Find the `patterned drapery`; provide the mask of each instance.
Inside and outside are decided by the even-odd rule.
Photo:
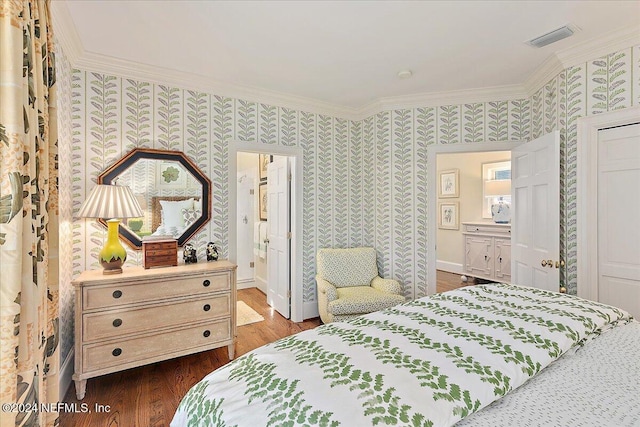
[[[57,260],[50,258],[57,255],[57,137],[55,103],[55,72],[51,26],[48,0],[0,0],[0,271],[0,364],[1,374],[0,403],[21,405],[4,407],[0,415],[0,426],[57,426],[58,413],[41,411],[33,404],[57,403],[59,399],[58,306]]]

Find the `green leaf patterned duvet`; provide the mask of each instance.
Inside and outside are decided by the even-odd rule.
[[[566,295],[506,284],[492,284],[465,288],[416,300],[345,322],[336,322],[291,336],[254,350],[210,374],[192,388],[183,399],[172,422],[172,426],[370,426],[449,426],[484,407],[524,383],[562,355],[609,328],[629,321],[630,315],[619,309]]]

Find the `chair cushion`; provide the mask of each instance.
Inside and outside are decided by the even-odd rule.
[[[371,248],[344,248],[338,249],[327,248],[319,250],[317,258],[317,274],[338,288],[354,286],[369,286],[372,279],[378,275],[375,249]]]
[[[403,296],[386,293],[370,287],[365,287],[360,286],[356,287],[343,287],[337,289],[338,299],[328,303],[328,311],[334,315],[363,314],[381,310],[405,302],[405,298]]]

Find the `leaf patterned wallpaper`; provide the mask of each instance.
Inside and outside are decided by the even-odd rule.
[[[382,275],[400,280],[409,299],[426,295],[427,226],[434,220],[427,217],[427,147],[431,144],[480,144],[485,141],[512,141],[533,139],[556,129],[561,130],[561,249],[567,262],[566,279],[569,292],[576,294],[576,172],[577,118],[640,104],[640,46],[635,46],[564,70],[527,99],[424,107],[380,112],[363,120],[356,121],[269,105],[76,69],[63,77],[70,79],[70,93],[60,101],[70,109],[70,140],[62,140],[61,144],[70,144],[71,160],[60,172],[68,174],[71,184],[69,202],[76,213],[99,173],[131,149],[139,146],[183,150],[213,181],[213,213],[211,223],[193,238],[195,245],[202,248],[209,239],[220,243],[224,257],[228,252],[228,195],[227,186],[228,142],[233,140],[297,146],[303,149],[303,225],[304,229],[303,252],[304,302],[315,301],[315,255],[321,247],[373,246],[377,249],[379,266]],[[106,232],[93,222],[75,221],[72,225],[72,268],[74,277],[84,269],[99,268],[96,258]],[[141,264],[141,255],[131,250],[127,263]]]

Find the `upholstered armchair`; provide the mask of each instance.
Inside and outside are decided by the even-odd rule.
[[[346,249],[320,249],[317,256],[317,272],[316,279],[318,290],[318,301],[321,320],[325,323],[347,320],[365,314],[391,307],[405,301],[400,283],[392,279],[384,279],[379,276],[377,266],[375,248],[348,248]]]

